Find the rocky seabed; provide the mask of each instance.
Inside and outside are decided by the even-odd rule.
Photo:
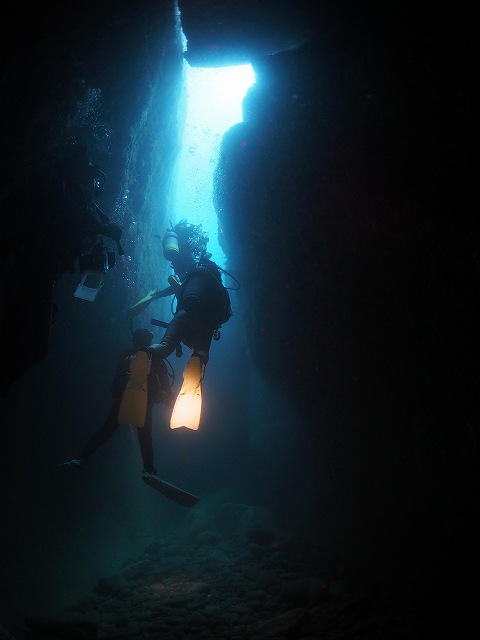
[[[411,605],[386,599],[377,586],[365,579],[359,571],[347,567],[335,554],[324,552],[277,526],[274,514],[262,508],[232,504],[225,507],[224,515],[230,514],[230,520],[221,517],[216,527],[201,509],[192,509],[179,529],[168,532],[162,540],[149,545],[139,557],[126,562],[120,574],[98,579],[91,593],[66,609],[61,619],[41,618],[26,618],[22,628],[11,631],[0,627],[0,640],[184,640],[220,638],[226,640],[263,640],[268,638],[306,640],[370,639],[375,640],[423,640],[430,637],[428,624]]]

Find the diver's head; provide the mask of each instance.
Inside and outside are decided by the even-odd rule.
[[[153,332],[152,332],[147,329],[138,329],[133,332],[132,339],[133,345],[135,349],[138,349],[150,346],[152,343],[154,336]]]
[[[181,221],[165,233],[162,243],[163,253],[165,259],[171,262],[176,274],[182,279],[182,276],[189,272],[194,263],[199,261],[206,251],[206,247],[208,242],[208,233],[202,229],[202,225],[197,225],[189,223],[183,218]],[[212,254],[208,254],[210,258]]]

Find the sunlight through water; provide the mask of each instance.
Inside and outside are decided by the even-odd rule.
[[[174,218],[170,220],[174,224],[185,217],[190,223],[201,224],[208,233],[209,237],[208,251],[212,253],[214,261],[222,268],[226,268],[226,258],[218,242],[217,219],[213,203],[213,174],[217,161],[222,135],[235,124],[243,121],[242,112],[242,101],[248,89],[255,81],[254,73],[250,65],[215,68],[193,68],[185,61],[186,118],[177,170],[177,180],[174,196]]]

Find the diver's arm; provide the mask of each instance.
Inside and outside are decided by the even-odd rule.
[[[108,223],[104,224],[100,223],[97,232],[99,234],[111,238],[116,243],[118,253],[121,257],[125,253],[120,243],[122,231],[120,227],[114,223]]]
[[[97,215],[99,219],[95,219],[97,227],[96,230],[97,234],[108,237],[115,241],[119,255],[124,255],[124,251],[120,243],[122,233],[122,229],[116,224],[110,222],[108,218],[95,202],[93,204]]]
[[[128,312],[128,317],[131,318],[141,313],[148,307],[152,300],[159,298],[166,297],[175,293],[172,286],[162,290],[152,290],[143,298],[138,302],[131,307]]]
[[[128,315],[130,317],[137,315],[145,310],[152,300],[165,297],[172,295],[180,296],[182,284],[177,275],[170,275],[167,281],[171,284],[167,288],[160,290],[151,290],[145,297],[130,308]]]
[[[170,286],[162,290],[157,290],[152,292],[151,294],[153,299],[161,298],[169,296],[174,294],[174,290],[172,286]]]

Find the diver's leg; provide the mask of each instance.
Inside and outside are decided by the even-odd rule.
[[[198,355],[201,359],[204,366],[208,363],[209,359],[209,352],[212,340],[213,334],[213,330],[209,327],[203,327],[195,332],[193,343],[193,355]]]
[[[143,461],[144,473],[152,474],[156,474],[156,470],[154,467],[152,433],[152,406],[150,403],[147,409],[145,424],[144,427],[137,427],[137,431],[141,452],[142,459]]]
[[[187,321],[187,313],[183,310],[178,311],[170,322],[160,343],[153,347],[153,352],[162,358],[168,357],[180,343],[184,335]]]
[[[91,455],[93,453],[109,439],[117,429],[119,425],[117,420],[120,403],[120,399],[116,399],[113,403],[109,413],[103,425],[89,440],[79,458],[86,463]]]

